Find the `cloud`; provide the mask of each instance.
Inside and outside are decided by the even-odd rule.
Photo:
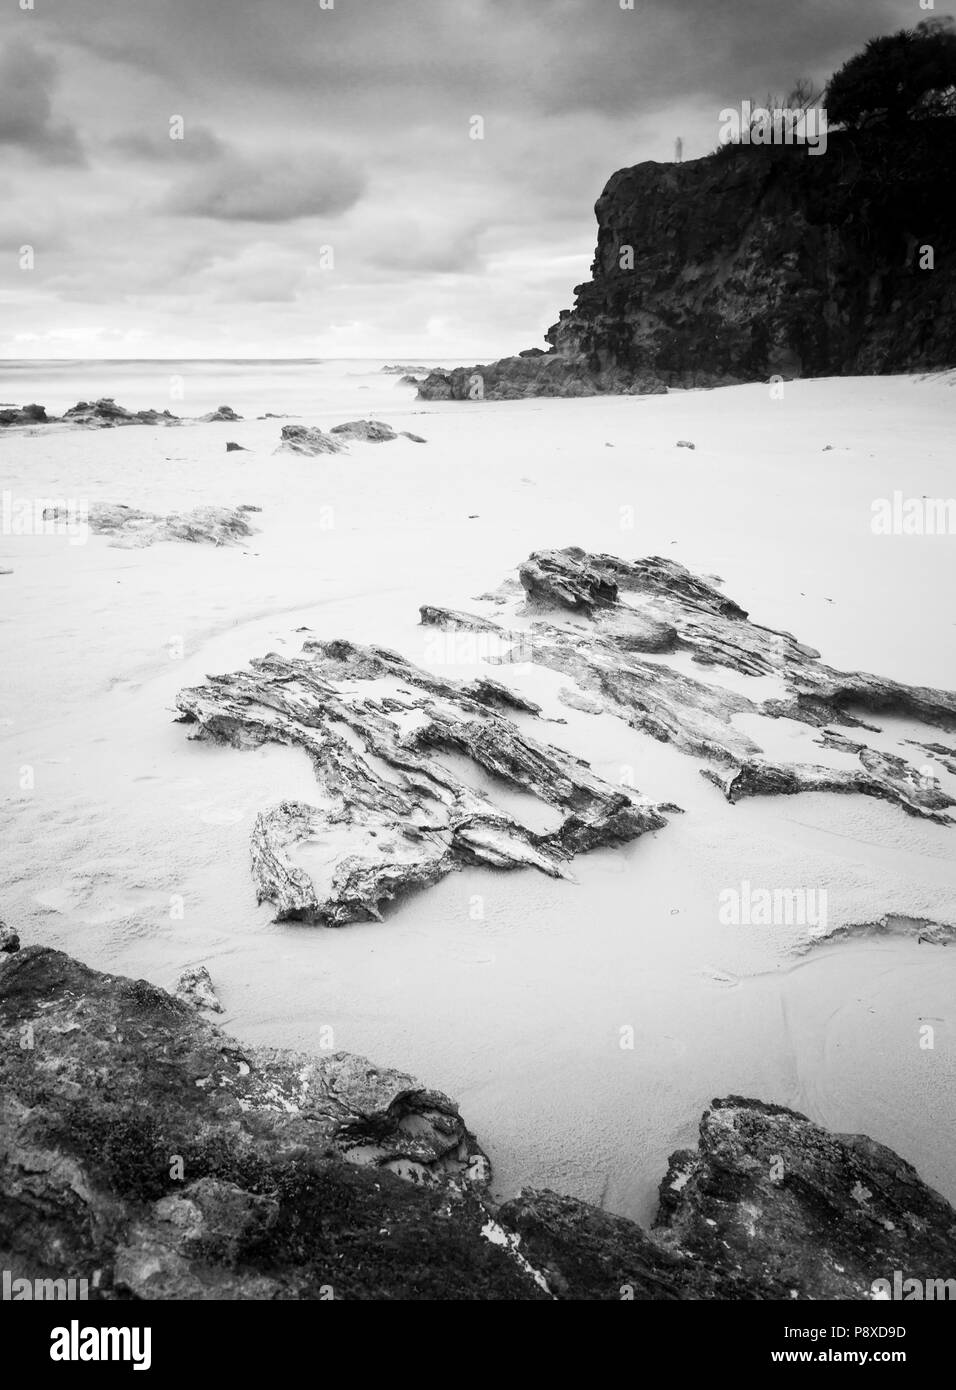
[[[57,83],[58,65],[54,58],[38,50],[30,42],[18,38],[8,43],[0,53],[0,144],[17,147],[54,166],[82,166],[87,162],[75,129],[71,125],[53,120],[52,93]]]
[[[212,168],[193,175],[168,195],[163,210],[176,215],[203,217],[229,222],[282,223],[313,216],[336,216],[355,206],[365,189],[365,179],[361,171],[329,151],[302,150],[294,156],[288,153],[259,153],[255,155],[230,152]]]
[[[197,124],[185,123],[182,139],[173,139],[169,133],[158,133],[150,131],[125,132],[110,139],[110,148],[126,158],[154,163],[178,160],[194,163],[207,163],[225,157],[228,152],[227,144],[209,127]]]

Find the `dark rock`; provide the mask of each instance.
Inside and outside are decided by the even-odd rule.
[[[949,262],[927,273],[919,267],[919,247],[946,244],[952,218],[944,190],[956,180],[956,144],[952,119],[910,122],[903,133],[830,132],[826,158],[816,158],[799,146],[739,147],[683,164],[646,162],[614,173],[596,204],[598,239],[589,282],[576,288],[576,303],[545,335],[555,352],[588,370],[638,380],[651,373],[670,386],[698,387],[771,378],[912,371],[951,367],[956,359],[956,272]],[[633,268],[626,268],[625,247],[633,249]]]
[[[180,419],[167,410],[161,412],[151,409],[131,412],[116,404],[113,398],[102,398],[93,402],[81,401],[66,411],[62,418],[64,423],[90,428],[104,428],[127,425],[162,425],[181,424]]]
[[[348,422],[332,427],[331,434],[368,442],[385,442],[397,438],[396,433],[388,424],[375,420],[362,419]]]
[[[685,440],[678,440],[676,447],[686,448],[694,450],[696,446],[693,442]]]
[[[512,1256],[481,1234],[489,1218],[479,1199],[490,1167],[450,1099],[404,1075],[343,1052],[321,1056],[243,1046],[204,1021],[195,1010],[148,983],[99,974],[55,951],[30,946],[0,968],[0,1239],[8,1267],[39,1276],[88,1278],[92,1298],[287,1299],[346,1299],[520,1299],[546,1296]]]
[[[318,428],[295,424],[282,426],[281,441],[276,453],[292,453],[309,457],[325,454],[345,452],[345,446],[337,439]]]
[[[451,1100],[404,1075],[341,1051],[321,1058],[277,1049],[245,1047],[205,1021],[195,1009],[148,983],[100,974],[56,951],[31,946],[10,957],[0,974],[0,1249],[15,1276],[88,1279],[91,1299],[464,1300],[857,1300],[875,1297],[882,1279],[948,1277],[956,1259],[956,1212],[895,1153],[863,1136],[833,1136],[791,1109],[736,1097],[714,1101],[701,1120],[698,1150],[674,1153],[661,1187],[658,1219],[650,1231],[570,1197],[530,1189],[497,1209],[488,1194],[491,1166]]]
[[[479,366],[431,372],[419,386],[419,398],[424,399],[447,400],[509,400],[540,396],[577,397],[613,392],[628,394],[662,394],[666,387],[650,373],[641,378],[592,371],[555,354],[542,354],[532,356],[518,356]]]
[[[241,444],[231,441],[227,441],[226,446],[226,452],[241,451],[247,451],[246,446],[242,446]]]
[[[206,423],[223,422],[237,422],[241,421],[243,417],[239,416],[231,407],[224,405],[198,418],[200,422]]]
[[[402,436],[416,443],[423,444],[428,442],[426,439],[416,434],[409,431],[400,431]]]
[[[0,919],[0,953],[12,953],[17,952],[20,948],[20,940],[18,934]]]
[[[46,413],[45,407],[35,404],[31,404],[21,407],[12,407],[0,409],[0,427],[51,423]]]

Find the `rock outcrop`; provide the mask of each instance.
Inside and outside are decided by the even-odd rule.
[[[545,357],[509,358],[492,365],[429,374],[418,393],[426,399],[474,399],[473,377],[485,381],[484,400],[529,394],[575,394],[639,389],[650,380],[676,387],[704,387],[767,379],[935,370],[956,365],[956,269],[940,250],[951,243],[948,189],[956,179],[956,117],[911,122],[900,131],[830,132],[826,158],[813,157],[803,145],[737,145],[686,164],[646,162],[614,173],[595,205],[598,239],[589,281],[575,288],[576,301],[544,335],[551,348]]]
[[[649,372],[638,376],[621,372],[596,372],[587,365],[556,354],[543,354],[530,356],[521,355],[474,367],[432,371],[419,384],[419,398],[433,400],[512,400],[538,396],[567,397],[591,396],[604,393],[635,394],[663,394],[667,388],[657,375]]]
[[[227,422],[231,423],[240,422],[243,418],[227,405],[222,405],[215,410],[197,418],[200,423],[208,423]]]
[[[252,864],[258,898],[275,904],[278,919],[337,926],[381,917],[384,904],[401,894],[428,886],[464,864],[502,868],[533,867],[553,877],[568,877],[567,863],[578,852],[630,840],[666,824],[658,807],[600,781],[583,761],[523,735],[504,710],[535,714],[537,707],[493,680],[462,684],[432,676],[391,651],[339,641],[306,641],[297,660],[272,654],[250,663],[250,670],[212,678],[203,686],[180,692],[176,702],[183,721],[196,727],[196,736],[247,748],[269,742],[298,745],[309,754],[323,795],[319,806],[285,800],[259,813],[252,834]],[[455,759],[511,788],[527,792],[554,812],[555,826],[537,832],[500,808],[465,775],[455,772]],[[294,858],[297,845],[319,839],[328,867],[318,883]]]
[[[582,694],[629,724],[705,762],[702,772],[732,803],[745,796],[790,794],[810,790],[863,794],[890,800],[912,815],[949,825],[956,802],[934,778],[899,754],[870,747],[862,735],[849,739],[829,725],[872,730],[854,711],[900,713],[936,729],[956,730],[956,694],[859,673],[841,673],[821,663],[817,652],[787,633],[752,624],[738,604],[679,564],[656,556],[632,562],[571,548],[534,553],[517,572],[526,598],[522,608],[508,587],[500,597],[515,618],[523,612],[534,617],[529,632],[510,630],[500,622],[426,604],[420,611],[422,623],[451,632],[498,633],[505,655],[488,654],[488,662],[508,661],[507,643],[513,641],[521,659],[548,667],[572,679]],[[813,742],[856,761],[851,767],[805,763],[783,764],[765,756],[755,734],[745,733],[734,722],[739,715],[792,719],[820,732]],[[757,700],[702,678],[708,667],[724,667],[748,676],[776,676],[785,683],[785,698]],[[689,652],[702,677],[693,678],[658,660],[647,661],[641,655]]]
[[[339,453],[345,451],[345,445],[331,435],[316,427],[295,424],[282,426],[280,441],[275,453],[291,453],[307,457],[314,457],[324,454]]]
[[[701,1120],[698,1150],[675,1153],[661,1187],[659,1216],[651,1231],[573,1198],[531,1189],[497,1208],[489,1196],[490,1164],[451,1100],[403,1074],[343,1052],[320,1056],[244,1046],[204,1020],[196,1009],[148,983],[98,973],[55,950],[31,947],[0,959],[0,1254],[13,1279],[86,1279],[90,1299],[462,1300],[863,1299],[885,1296],[882,1281],[935,1279],[942,1299],[956,1294],[956,1212],[895,1153],[862,1136],[834,1136],[787,1108],[734,1097],[715,1101]]]
[[[144,511],[121,504],[92,504],[89,510],[88,524],[92,532],[110,537],[113,545],[125,548],[143,548],[159,542],[171,540],[220,545],[232,544],[255,533],[246,516],[247,507],[236,508],[201,506],[186,512],[163,515]]]
[[[165,410],[161,412],[151,409],[131,412],[116,404],[113,398],[102,398],[93,402],[80,401],[64,413],[62,423],[89,428],[105,428],[128,425],[170,425],[182,423],[180,418]],[[56,423],[52,418],[48,423]]]
[[[44,406],[35,404],[31,404],[21,407],[12,406],[0,409],[0,427],[29,425],[50,423]]]

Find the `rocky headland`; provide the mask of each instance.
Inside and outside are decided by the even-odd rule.
[[[533,349],[493,364],[430,373],[418,390],[422,399],[512,399],[524,396],[630,393],[800,377],[926,371],[951,367],[956,361],[956,272],[944,253],[951,231],[948,189],[956,176],[955,119],[912,122],[901,130],[831,132],[826,157],[814,158],[802,145],[730,145],[704,159],[668,164],[649,161],[614,173],[595,205],[598,238],[589,281],[575,288],[576,301],[545,334],[548,350]]]

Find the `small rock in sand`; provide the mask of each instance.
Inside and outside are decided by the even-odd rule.
[[[676,446],[677,447],[687,448],[694,450],[696,446],[693,442],[685,440],[678,440]]]
[[[241,451],[248,451],[246,447],[234,441],[227,441],[226,446],[226,452]]]
[[[174,991],[176,998],[199,1009],[208,1009],[217,1012],[223,1012],[222,1006],[214,990],[208,970],[205,966],[195,966],[187,969],[180,975]]]
[[[299,425],[287,425],[282,427],[280,443],[276,452],[287,452],[312,457],[322,454],[344,452],[344,446],[336,439],[318,428]]]
[[[420,436],[409,431],[401,431],[401,434],[413,442],[420,443],[427,443],[427,440]]]
[[[344,423],[333,427],[331,433],[369,442],[383,442],[392,440],[396,438],[396,432],[387,424],[381,421],[366,419],[361,419]]]
[[[198,418],[200,422],[208,423],[219,422],[239,422],[243,417],[239,416],[231,407],[224,405],[218,408],[214,411],[206,414]]]

